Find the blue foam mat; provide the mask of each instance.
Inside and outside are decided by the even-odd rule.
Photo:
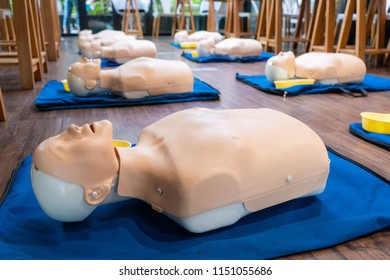
[[[390,182],[330,151],[331,169],[326,189],[322,195],[297,199],[248,215],[232,226],[201,234],[191,234],[163,215],[152,210],[149,205],[137,200],[130,200],[111,205],[99,206],[85,221],[77,223],[62,223],[52,220],[43,213],[33,195],[30,179],[31,156],[27,157],[17,171],[9,187],[8,195],[0,208],[0,259],[247,259],[268,259],[331,246],[390,226]]]
[[[367,95],[367,92],[382,91],[390,91],[390,78],[386,78],[368,74],[365,75],[365,80],[361,83],[355,83],[339,85],[325,85],[321,84],[307,85],[299,85],[283,89],[276,89],[273,83],[271,83],[266,79],[265,75],[241,75],[237,72],[236,79],[255,88],[268,93],[283,96],[291,96],[309,94],[332,93],[339,93],[350,94],[356,96],[363,96]]]
[[[123,64],[120,63],[117,63],[117,62],[106,59],[101,59],[101,66],[102,68],[113,67],[117,67]]]
[[[170,42],[170,45],[176,48],[181,49],[182,49],[180,44],[174,43],[175,42]]]
[[[194,87],[192,92],[180,94],[168,94],[153,96],[148,96],[140,98],[128,99],[110,94],[91,95],[84,97],[78,97],[69,92],[65,91],[61,82],[54,80],[50,81],[44,86],[35,100],[34,104],[40,111],[67,109],[95,108],[108,107],[150,105],[172,103],[198,101],[208,101],[219,100],[220,92],[206,83],[194,77]]]
[[[390,150],[390,136],[389,134],[385,134],[370,132],[364,129],[363,128],[361,123],[351,123],[349,127],[350,132],[354,135],[380,147]]]
[[[232,58],[226,55],[212,55],[208,57],[192,57],[192,54],[188,52],[183,52],[183,57],[194,62],[202,63],[213,62],[238,62],[249,63],[261,61],[267,61],[270,57],[274,56],[274,54],[266,52],[262,52],[262,55],[258,56],[254,56],[239,58]]]

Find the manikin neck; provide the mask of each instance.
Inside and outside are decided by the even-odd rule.
[[[116,69],[112,69],[108,70],[101,70],[100,76],[99,87],[103,89],[111,91],[112,87],[113,89],[114,84],[118,82],[118,70]]]

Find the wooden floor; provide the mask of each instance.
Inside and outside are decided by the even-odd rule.
[[[351,135],[348,130],[349,123],[360,121],[360,111],[390,112],[390,92],[370,93],[368,97],[358,98],[337,94],[329,94],[289,97],[285,98],[263,93],[235,80],[235,74],[264,74],[265,63],[261,62],[245,64],[241,63],[216,63],[198,64],[182,59],[180,50],[174,48],[169,45],[169,39],[162,37],[156,41],[159,58],[184,60],[193,70],[195,76],[217,88],[221,93],[221,101],[179,103],[163,105],[99,109],[86,109],[39,112],[34,105],[34,100],[46,82],[53,79],[58,80],[64,79],[69,65],[80,58],[76,44],[76,38],[68,37],[62,40],[61,60],[49,63],[49,71],[42,82],[37,82],[35,90],[21,91],[17,67],[0,67],[0,83],[9,120],[0,123],[0,198],[5,196],[5,190],[13,171],[24,158],[32,153],[38,144],[45,139],[64,131],[72,122],[78,125],[104,119],[112,120],[114,128],[114,138],[136,142],[137,136],[142,128],[173,112],[192,107],[204,107],[217,109],[238,108],[253,108],[268,107],[284,112],[306,123],[318,133],[328,147],[370,168],[390,180],[390,152],[363,141]],[[383,230],[334,247],[285,257],[282,259],[390,259],[390,227]],[[367,72],[390,78],[390,68],[369,68]]]

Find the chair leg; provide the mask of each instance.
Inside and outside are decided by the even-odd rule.
[[[4,102],[3,100],[1,88],[0,89],[0,121],[5,121],[7,119],[6,116],[6,112]]]

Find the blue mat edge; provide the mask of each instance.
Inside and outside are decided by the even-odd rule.
[[[353,127],[360,124],[359,128],[362,128],[361,123],[351,123],[349,127],[349,130],[351,134],[364,140],[371,143],[376,145],[387,150],[390,150],[390,144],[376,139],[372,138],[365,134],[360,132]]]

